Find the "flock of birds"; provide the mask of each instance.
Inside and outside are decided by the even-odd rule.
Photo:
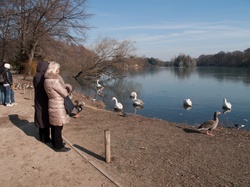
[[[140,99],[137,98],[137,93],[135,92],[131,92],[130,97],[131,97],[133,101],[132,105],[133,103],[133,106],[138,107],[142,107],[144,106],[144,102]],[[114,97],[111,99],[115,101],[114,109],[118,111],[123,111],[123,107],[122,103],[118,102],[117,98],[115,97]]]
[[[199,126],[198,127],[197,129],[202,131],[202,130],[206,131],[206,134],[210,136],[214,136],[212,133],[213,130],[218,126],[219,122],[218,115],[222,114],[222,112],[217,111],[215,112],[214,113],[214,118],[207,121],[206,121]],[[135,92],[131,92],[130,97],[132,98],[133,102],[133,106],[138,107],[142,107],[144,106],[144,102],[140,99],[137,98],[137,93]],[[115,101],[114,108],[114,110],[122,112],[123,116],[127,116],[123,111],[123,107],[122,103],[119,102],[116,97],[112,97],[112,100]],[[223,98],[223,100],[222,109],[225,111],[231,111],[232,107],[232,103],[228,102],[226,98]],[[188,108],[190,109],[193,105],[191,99],[188,98],[183,101],[183,105],[186,109]],[[99,81],[98,79],[96,84],[97,89],[102,91],[104,87],[99,83]],[[244,127],[244,125],[235,123],[235,127],[239,129],[243,127]]]
[[[222,112],[217,111],[215,112],[214,113],[214,118],[210,120],[206,121],[202,124],[199,127],[198,125],[198,130],[205,130],[208,136],[213,136],[212,131],[213,130],[218,126],[219,122],[218,115],[222,114]],[[232,104],[229,102],[228,102],[226,98],[223,98],[223,101],[222,108],[225,112],[223,113],[226,113],[226,111],[231,111],[232,107]],[[183,101],[183,105],[186,107],[192,107],[192,103],[191,99],[188,98]],[[246,125],[235,123],[235,127],[239,129],[245,126]]]

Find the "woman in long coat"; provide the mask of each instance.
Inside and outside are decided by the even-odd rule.
[[[64,104],[64,100],[68,93],[66,86],[62,78],[59,74],[60,70],[60,64],[56,62],[52,61],[53,62],[49,62],[49,65],[44,77],[45,77],[44,86],[44,87],[49,99],[48,104],[49,117],[49,121],[52,126],[51,127],[52,143],[56,151],[63,152],[69,151],[71,149],[66,147],[65,147],[63,143],[62,134],[63,125],[69,122],[69,117],[66,112]]]
[[[34,97],[35,109],[34,122],[36,127],[39,128],[39,137],[41,142],[47,143],[51,142],[50,135],[50,128],[51,126],[49,122],[48,103],[48,97],[46,91],[45,93],[44,84],[44,75],[48,67],[48,62],[44,61],[39,61],[37,65],[37,70],[36,74],[33,79],[33,84],[35,92],[35,99]]]

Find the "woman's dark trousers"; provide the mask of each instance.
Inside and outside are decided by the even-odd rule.
[[[63,142],[62,136],[62,132],[63,126],[53,126],[52,124],[51,131],[52,141],[52,145],[53,145],[55,149],[60,149],[64,147]]]

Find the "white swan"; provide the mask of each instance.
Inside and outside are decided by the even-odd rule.
[[[114,109],[117,110],[123,110],[123,105],[119,102],[118,101],[114,96],[112,99],[113,100],[115,100],[115,104]]]
[[[137,96],[136,92],[134,92],[134,96],[133,103],[134,106],[143,106],[144,104],[145,103],[141,100],[136,98],[138,97]]]
[[[230,104],[225,97],[224,99],[223,97],[223,103],[222,108],[224,109],[231,110],[232,108],[231,102]]]
[[[188,98],[189,99],[185,99],[183,102],[183,105],[188,107],[192,107],[192,101]]]
[[[98,88],[102,88],[103,87],[99,82],[99,80],[96,80],[96,87]]]

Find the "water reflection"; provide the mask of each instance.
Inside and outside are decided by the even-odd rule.
[[[250,100],[249,96],[250,92],[250,69],[238,68],[218,68],[214,67],[210,68],[150,68],[143,70],[145,71],[131,72],[125,77],[113,80],[99,80],[104,87],[104,90],[96,90],[96,80],[80,80],[74,87],[82,92],[86,95],[91,95],[104,102],[107,110],[112,110],[114,104],[111,100],[114,96],[123,104],[124,112],[133,113],[149,117],[160,118],[169,121],[173,121],[179,123],[186,123],[190,125],[196,125],[204,122],[204,119],[212,118],[212,114],[216,111],[221,111],[225,114],[220,116],[220,120],[224,126],[234,126],[235,123],[244,124],[246,129],[250,129],[250,125],[248,119],[250,108]],[[130,97],[131,92],[136,92],[145,103],[145,108],[133,107],[133,101]],[[234,110],[222,110],[222,100],[224,97],[229,99],[234,106]],[[190,98],[193,104],[192,108],[183,106],[183,99]]]
[[[172,73],[180,79],[184,79],[189,78],[192,74],[196,72],[196,67],[192,67],[188,68],[170,68],[170,72]]]
[[[223,109],[223,114],[230,113],[231,111],[231,109]]]

